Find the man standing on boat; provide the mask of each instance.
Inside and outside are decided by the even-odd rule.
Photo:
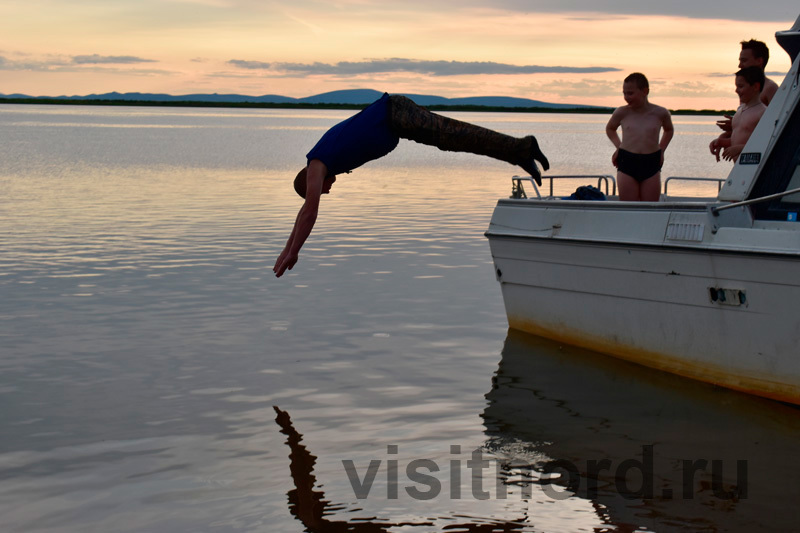
[[[765,43],[757,40],[751,39],[752,40],[740,42],[742,48],[739,57],[739,69],[756,66],[765,72],[765,68],[769,58],[769,49]],[[765,77],[760,96],[760,98],[764,105],[768,106],[778,89],[778,85],[772,80]]]
[[[740,41],[741,49],[738,66],[740,70],[749,67],[759,67],[763,72],[769,59],[769,49],[765,43],[751,38],[749,41]],[[779,88],[775,82],[765,76],[760,98],[764,105],[768,106]],[[717,124],[724,132],[731,132],[732,128],[732,117],[729,115],[724,115],[724,119],[719,120]]]
[[[649,83],[646,77],[640,73],[631,73],[623,82],[623,95],[627,105],[616,108],[606,126],[607,135],[616,149],[612,157],[612,162],[617,169],[617,180],[620,201],[659,201],[661,188],[660,173],[664,160],[664,152],[673,137],[674,131],[669,112],[666,108],[650,103],[648,99]],[[617,129],[622,126],[622,139],[618,136]]]
[[[381,98],[355,115],[329,129],[307,155],[307,166],[300,171],[294,181],[295,190],[305,201],[299,212],[290,236],[273,269],[278,278],[297,262],[299,252],[312,230],[317,217],[321,195],[329,193],[338,174],[347,173],[368,162],[384,156],[393,150],[402,138],[433,146],[446,151],[465,152],[492,157],[521,167],[541,185],[541,177],[536,161],[547,171],[549,162],[540,149],[534,136],[516,138],[478,126],[433,113],[419,106],[405,96],[384,94]]]
[[[725,131],[717,138],[710,143],[709,149],[719,162],[721,157],[728,161],[735,161],[742,151],[746,143],[766,110],[766,106],[761,98],[762,88],[766,82],[763,70],[757,66],[751,66],[738,71],[735,78],[736,92],[740,100],[740,105],[732,119],[732,131]]]

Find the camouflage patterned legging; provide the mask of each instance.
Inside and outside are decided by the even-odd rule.
[[[418,105],[408,98],[400,95],[390,95],[389,100],[389,113],[391,129],[400,137],[424,144],[434,146],[444,151],[465,152],[487,156],[513,164],[525,167],[532,164],[531,156],[533,148],[534,138],[530,136],[523,138],[517,138],[475,125],[433,113]]]

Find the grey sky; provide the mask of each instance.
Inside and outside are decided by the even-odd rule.
[[[790,26],[800,13],[800,3],[796,0],[768,0],[760,2],[745,0],[710,1],[706,0],[672,0],[650,1],[623,0],[520,0],[493,0],[492,7],[527,12],[594,12],[624,15],[658,15],[681,16],[696,18],[714,18],[738,20],[768,21],[785,22]],[[461,6],[469,5],[486,7],[486,2],[482,0],[440,0],[442,4],[451,4]]]
[[[423,61],[399,58],[369,60],[358,62],[339,62],[334,64],[320,63],[266,63],[257,61],[231,60],[228,64],[245,69],[269,69],[300,74],[323,74],[347,76],[362,74],[394,72],[411,72],[436,76],[472,75],[477,74],[525,74],[548,73],[597,73],[618,71],[619,69],[605,66],[577,67],[526,65],[521,66],[494,62]]]
[[[96,54],[90,55],[79,55],[72,58],[73,63],[78,64],[131,64],[140,63],[155,62],[155,60],[145,59],[132,56],[104,56]]]

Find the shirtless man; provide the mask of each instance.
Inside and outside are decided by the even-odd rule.
[[[617,179],[620,200],[629,201],[659,201],[661,187],[660,171],[664,161],[664,152],[673,137],[674,130],[668,109],[648,102],[649,84],[646,77],[640,73],[634,73],[626,77],[623,84],[623,95],[627,105],[617,108],[613,113],[606,127],[606,133],[616,149],[612,157],[612,162],[618,170]],[[617,130],[622,125],[622,140],[618,135]],[[660,130],[664,131],[659,140]]]
[[[741,51],[739,55],[739,69],[756,66],[764,70],[769,59],[769,51],[767,45],[760,41],[752,39],[748,41],[741,41]],[[765,77],[760,99],[767,107],[778,90],[778,85],[772,80]],[[724,114],[724,118],[716,123],[723,131],[730,132],[732,127],[732,117]]]
[[[765,43],[751,39],[751,40],[741,42],[742,49],[739,56],[739,69],[755,66],[760,67],[763,73],[769,58],[769,50]],[[765,106],[768,106],[778,89],[778,85],[771,79],[765,78],[760,97]]]
[[[747,141],[750,137],[767,107],[761,98],[762,88],[765,84],[765,77],[762,69],[758,65],[744,68],[737,72],[735,80],[736,92],[740,100],[740,105],[732,120],[732,130],[723,132],[719,137],[711,142],[709,146],[710,151],[719,162],[721,157],[728,161],[735,161],[741,153]]]

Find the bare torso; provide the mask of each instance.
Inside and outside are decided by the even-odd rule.
[[[740,106],[732,120],[731,145],[733,146],[746,143],[766,109],[766,106],[760,102],[755,105],[744,105]]]
[[[659,135],[664,122],[664,115],[668,113],[664,108],[653,104],[649,104],[641,109],[634,109],[629,106],[623,106],[617,110],[621,113],[619,118],[622,131],[621,148],[630,152],[641,154],[649,154],[659,150]]]

